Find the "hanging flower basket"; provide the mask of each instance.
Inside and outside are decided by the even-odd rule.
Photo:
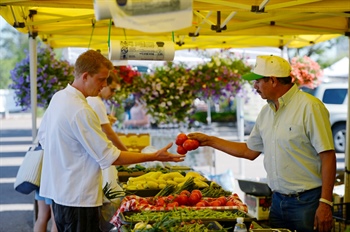
[[[138,84],[136,84],[140,81],[141,73],[136,70],[131,66],[115,66],[114,72],[117,74],[119,84],[120,88],[114,96],[110,101],[110,103],[115,104],[113,105],[119,106],[123,105],[123,103],[129,96],[138,92]]]
[[[37,51],[37,106],[43,108],[47,107],[53,95],[58,91],[66,87],[68,83],[72,83],[74,79],[73,72],[73,67],[67,61],[63,61],[56,59],[53,50],[45,46],[44,47],[39,44]],[[17,106],[21,106],[24,111],[31,108],[30,74],[29,52],[25,51],[27,55],[23,60],[16,64],[15,68],[11,72],[12,85],[11,83],[8,88],[14,89],[16,94],[15,101]]]
[[[189,79],[192,74],[191,70],[187,68],[182,64],[177,65],[169,61],[165,66],[157,67],[153,74],[145,74],[138,84],[138,93],[142,100],[146,103],[146,107],[150,116],[151,114],[153,122],[162,123],[175,123],[184,122],[193,111],[193,105],[195,97],[193,90],[193,86],[189,83]]]
[[[222,51],[224,52],[214,54],[209,62],[203,64],[199,64],[193,71],[194,75],[190,79],[190,83],[193,87],[195,95],[199,98],[205,100],[211,98],[214,102],[218,102],[222,99],[224,100],[230,97],[235,97],[240,91],[242,86],[245,81],[240,77],[244,74],[250,72],[251,68],[243,59],[235,56],[227,51]]]
[[[292,58],[291,62],[292,72],[291,70],[291,75],[293,82],[297,84],[299,86],[305,86],[312,89],[318,86],[322,81],[323,74],[323,70],[321,69],[319,64],[311,59],[310,57],[305,56],[303,57],[296,57]]]

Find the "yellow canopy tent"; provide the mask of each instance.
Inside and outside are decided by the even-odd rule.
[[[157,33],[148,33],[111,26],[112,20],[106,20],[96,21],[94,12],[92,0],[0,0],[0,15],[10,24],[23,33],[28,33],[31,39],[30,48],[33,62],[31,72],[32,84],[33,136],[36,136],[36,100],[35,39],[38,35],[42,40],[53,48],[66,47],[81,47],[101,50],[103,54],[108,54],[108,40],[153,40],[174,41],[176,49],[217,48],[235,48],[267,46],[296,48],[310,45],[321,42],[343,35],[350,36],[350,0],[214,0],[193,0],[193,17],[191,26],[180,30]],[[346,164],[346,189],[349,189],[350,181],[350,154],[349,133],[347,133]],[[345,201],[350,203],[350,194],[348,190],[345,194]],[[350,132],[350,123],[347,123],[347,132]],[[348,101],[348,112],[350,112],[350,101]]]
[[[172,40],[176,43],[176,49],[201,48],[227,48],[268,46],[277,47],[303,47],[349,33],[348,20],[350,13],[344,13],[350,10],[350,2],[346,0],[270,0],[260,13],[253,9],[259,6],[263,0],[233,0],[229,1],[193,0],[193,21],[192,26],[174,32],[170,31],[162,33],[147,33],[110,26],[110,20],[96,21],[93,6],[93,1],[79,0],[48,1],[44,0],[1,0],[0,13],[9,24],[13,25],[21,32],[36,35],[52,47],[81,47],[99,49],[104,53],[108,52],[108,39],[115,40],[125,39],[132,40]]]

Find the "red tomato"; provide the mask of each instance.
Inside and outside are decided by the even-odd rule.
[[[182,146],[184,142],[188,139],[187,135],[183,133],[180,133],[176,138],[175,144],[181,146]]]
[[[185,195],[179,195],[175,197],[174,202],[179,202],[177,203],[181,206],[182,205],[187,205],[188,203],[188,197]]]
[[[184,145],[182,145],[185,150],[189,151],[197,149],[199,146],[199,142],[196,140],[188,139],[182,144]]]
[[[220,201],[222,206],[226,205],[227,201],[226,197],[224,196],[222,196],[216,199],[219,201]]]
[[[215,200],[211,202],[210,201],[210,206],[221,206],[221,202],[219,200]]]
[[[200,202],[202,202],[206,205],[204,206],[210,206],[210,203],[209,202],[205,200],[201,200]]]
[[[192,144],[193,142],[193,150],[197,149],[198,148],[200,144],[198,140],[193,139],[192,142],[193,140]]]
[[[201,199],[200,195],[199,195],[196,193],[191,193],[190,197],[188,199],[189,205],[193,205],[192,206],[197,204]]]
[[[177,202],[171,202],[173,203],[169,203],[165,206],[171,208],[178,207],[179,205],[179,203]]]
[[[201,207],[206,207],[206,206],[205,202],[201,201],[199,202],[194,206]]]
[[[182,154],[183,155],[187,153],[187,150],[182,147],[183,146],[178,146],[177,148],[177,152],[178,154]]]
[[[182,190],[180,193],[180,195],[184,195],[189,196],[192,194],[187,190]]]
[[[173,202],[173,201],[175,197],[172,195],[170,195],[166,197],[166,202]]]
[[[165,202],[163,198],[160,198],[156,200],[156,206],[163,206],[161,207],[165,206],[166,203]]]
[[[196,189],[194,191],[193,189],[191,193],[197,193],[200,197],[201,199],[202,197],[202,192],[200,190]]]
[[[225,205],[228,206],[236,206],[237,204],[233,201],[227,201]]]

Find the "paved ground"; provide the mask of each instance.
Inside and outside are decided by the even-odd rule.
[[[33,230],[33,224],[34,216],[33,211],[34,195],[33,194],[26,195],[19,193],[14,190],[13,185],[18,168],[22,161],[25,153],[32,141],[31,136],[31,131],[30,114],[15,114],[6,119],[0,119],[0,151],[1,155],[0,160],[0,232],[27,232]]]

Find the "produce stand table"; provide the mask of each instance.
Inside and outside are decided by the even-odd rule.
[[[123,219],[124,212],[129,214],[134,212],[145,211],[170,211],[174,209],[173,207],[163,207],[146,204],[142,204],[142,198],[138,196],[132,195],[134,196],[126,196],[123,200],[119,209],[114,215],[110,221],[113,225],[119,228],[125,223],[125,219]],[[243,203],[236,206],[210,206],[204,208],[211,209],[221,211],[230,211],[239,212],[243,214],[241,215],[246,215],[247,211],[247,206]],[[222,221],[220,223],[230,227],[235,224],[235,219],[220,220]],[[187,206],[180,206],[177,208],[185,208],[197,210],[203,209],[203,207]],[[245,221],[250,224],[253,220],[251,217],[249,220]],[[217,218],[214,218],[209,221],[216,221]]]

